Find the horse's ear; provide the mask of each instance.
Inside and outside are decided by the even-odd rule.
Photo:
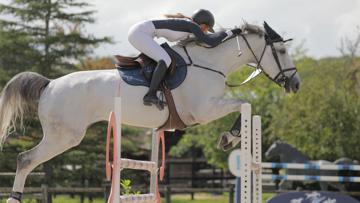
[[[270,27],[266,21],[264,21],[264,28],[266,33],[270,40],[271,39],[273,41],[283,41],[282,37]]]

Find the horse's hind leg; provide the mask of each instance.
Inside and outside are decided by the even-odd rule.
[[[29,173],[36,167],[42,163],[49,160],[54,157],[71,148],[78,145],[81,141],[85,134],[86,128],[68,129],[70,128],[60,127],[65,125],[54,124],[50,125],[43,125],[44,136],[41,142],[37,146],[30,150],[19,154],[17,161],[17,169],[14,183],[13,187],[13,191],[10,197],[7,201],[7,203],[19,203],[21,200],[21,195],[23,192],[26,179]]]

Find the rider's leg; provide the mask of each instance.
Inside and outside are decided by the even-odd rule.
[[[156,104],[159,108],[160,100],[156,97],[156,92],[165,74],[167,69],[171,63],[171,59],[167,52],[154,40],[152,35],[146,32],[136,29],[132,29],[129,33],[128,38],[129,42],[138,50],[154,60],[158,62],[158,64],[153,74],[151,84],[148,93],[144,96],[143,100],[145,105],[149,105]]]
[[[161,105],[160,102],[161,102],[158,98],[156,94],[156,93],[163,78],[167,70],[167,68],[166,64],[164,60],[160,60],[157,65],[153,73],[150,86],[148,91],[143,98],[143,101],[144,105],[149,105],[149,106],[153,104],[157,105]]]

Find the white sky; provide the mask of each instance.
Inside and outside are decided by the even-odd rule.
[[[103,45],[95,50],[95,55],[108,56],[116,54],[133,54],[137,52],[127,41],[127,32],[131,25],[139,21],[156,17],[168,13],[175,13],[180,12],[190,16],[197,8],[203,8],[208,9],[213,12],[217,23],[224,27],[232,27],[242,24],[243,19],[250,23],[255,23],[260,24],[265,20],[279,33],[284,35],[284,38],[294,38],[293,47],[298,45],[305,40],[304,47],[308,50],[307,54],[314,57],[335,56],[341,54],[338,50],[341,38],[346,37],[352,39],[359,33],[355,26],[360,26],[360,0],[225,0],[125,0],[78,0],[88,2],[93,4],[93,9],[97,11],[94,17],[97,19],[96,23],[87,26],[87,32],[99,37],[104,36],[109,36],[113,38],[116,44],[111,45]],[[6,3],[10,0],[0,0],[0,2]]]
[[[285,38],[290,37],[295,39],[293,45],[299,45],[303,39],[305,42],[304,46],[308,49],[308,55],[315,57],[334,56],[339,54],[338,49],[341,37],[346,36],[350,38],[354,37],[356,33],[356,26],[360,25],[360,0],[226,0],[190,0],[92,0],[87,1],[93,4],[95,9],[98,11],[95,16],[98,20],[95,24],[88,26],[88,32],[100,36],[112,36],[116,43],[113,45],[100,46],[95,53],[101,55],[112,55],[116,53],[130,54],[136,52],[127,41],[127,32],[130,26],[138,21],[159,16],[165,13],[172,13],[181,12],[187,15],[191,15],[193,11],[199,8],[203,8],[208,9],[214,13],[217,23],[225,27],[232,27],[236,25],[241,25],[243,19],[251,23],[260,23],[265,20],[277,31],[281,34],[285,34]]]

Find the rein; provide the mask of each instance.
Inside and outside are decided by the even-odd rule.
[[[203,69],[214,72],[218,74],[219,74],[225,78],[226,78],[226,75],[220,71],[216,70],[215,70],[211,68],[196,64],[194,64],[187,50],[186,46],[183,46],[184,51],[186,54],[188,58],[189,62],[190,63],[185,64],[187,65],[190,66],[188,65]]]

